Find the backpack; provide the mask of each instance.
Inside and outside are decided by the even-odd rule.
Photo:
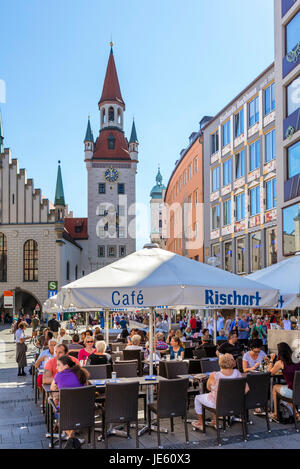
[[[292,409],[289,404],[282,400],[281,399],[280,403],[278,415],[279,423],[284,424],[291,424],[294,422],[293,413]]]
[[[64,449],[81,449],[81,444],[78,439],[73,437],[74,438],[69,438],[66,443],[64,447]]]

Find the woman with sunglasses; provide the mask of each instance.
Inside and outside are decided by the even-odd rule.
[[[83,349],[79,350],[78,356],[78,360],[81,361],[82,360],[85,362],[90,355],[95,351],[94,342],[93,338],[92,337],[87,335],[84,341],[85,346]]]

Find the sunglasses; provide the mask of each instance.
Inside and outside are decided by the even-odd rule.
[[[95,341],[87,341],[87,343],[93,343]]]

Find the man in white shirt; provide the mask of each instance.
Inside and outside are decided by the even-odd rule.
[[[140,336],[136,334],[131,337],[131,345],[127,345],[125,349],[126,350],[143,350],[143,347],[140,346],[141,338]]]

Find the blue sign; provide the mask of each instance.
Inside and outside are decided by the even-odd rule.
[[[48,298],[52,297],[56,295],[57,295],[58,291],[56,290],[48,290]]]

